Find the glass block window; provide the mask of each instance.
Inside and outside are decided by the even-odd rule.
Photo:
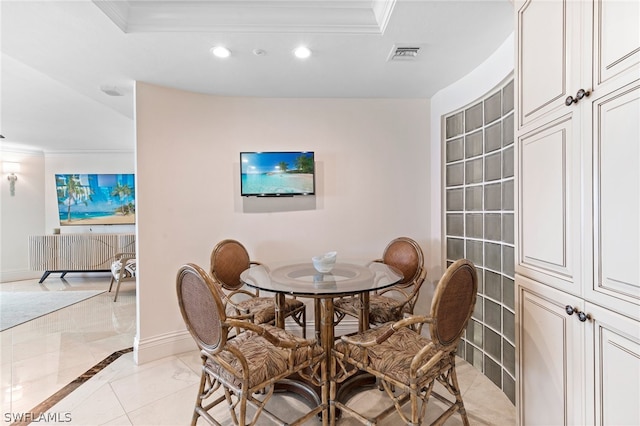
[[[479,283],[478,295],[475,309],[457,353],[500,387],[515,405],[515,322],[514,295],[514,154],[513,78],[488,93],[483,99],[445,116],[444,142],[445,198],[444,227],[447,265],[462,257],[471,260],[477,267]]]

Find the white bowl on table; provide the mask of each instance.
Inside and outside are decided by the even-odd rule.
[[[318,272],[323,273],[329,273],[333,268],[336,262],[337,255],[337,251],[331,251],[326,253],[322,255],[312,257],[313,266]]]

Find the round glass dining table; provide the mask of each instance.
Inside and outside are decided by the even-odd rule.
[[[360,300],[360,312],[358,320],[359,332],[366,330],[369,325],[369,293],[392,286],[403,279],[402,273],[393,267],[380,262],[337,262],[329,273],[321,273],[316,270],[311,262],[293,262],[285,264],[273,265],[272,270],[262,265],[254,266],[242,272],[240,278],[245,285],[267,292],[275,292],[276,316],[276,326],[284,328],[284,304],[286,295],[314,299],[314,319],[316,335],[325,353],[325,360],[322,371],[321,403],[329,405],[329,367],[332,361],[332,351],[335,337],[334,332],[334,298],[357,295]],[[335,423],[335,414],[327,414],[323,411],[323,425]]]
[[[315,297],[339,296],[373,291],[394,285],[403,278],[401,272],[391,266],[378,262],[371,262],[367,264],[339,262],[335,264],[332,270],[327,273],[317,272],[311,262],[281,264],[271,269],[261,265],[252,267],[244,271],[241,275],[241,279],[246,285],[266,291],[300,296]]]
[[[359,318],[359,328],[361,332],[368,327],[369,292],[392,286],[403,279],[402,273],[393,267],[380,262],[369,262],[365,264],[354,262],[339,262],[335,264],[331,272],[323,273],[317,271],[311,262],[299,262],[282,264],[271,269],[263,265],[255,266],[243,271],[240,277],[241,281],[248,286],[267,292],[272,292],[276,294],[276,309],[280,298],[283,307],[285,295],[321,300],[330,303],[325,309],[330,307],[333,315],[333,299],[337,297],[359,295],[361,300],[361,314]],[[277,315],[276,326],[284,327],[284,319],[282,315]],[[317,326],[321,324],[319,316],[320,312],[315,311],[316,331],[320,331]],[[281,309],[275,312],[282,313]]]

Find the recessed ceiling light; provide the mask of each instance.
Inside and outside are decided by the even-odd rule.
[[[303,59],[310,57],[312,52],[309,48],[304,46],[299,46],[301,47],[297,47],[294,51],[294,55],[298,58]]]
[[[226,58],[230,56],[231,52],[228,48],[222,46],[219,46],[212,48],[211,51],[213,55],[219,58]]]

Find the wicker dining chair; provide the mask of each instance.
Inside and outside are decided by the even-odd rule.
[[[391,241],[384,250],[382,258],[374,260],[374,262],[381,262],[394,267],[400,271],[404,277],[402,281],[390,288],[371,293],[369,304],[369,324],[381,324],[402,319],[405,314],[412,314],[422,285],[426,277],[423,252],[417,242],[410,238],[400,237]],[[334,300],[334,310],[336,317],[336,322],[340,322],[346,315],[358,318],[360,314],[360,298],[352,296]]]
[[[243,271],[252,266],[262,264],[256,261],[251,261],[246,248],[238,241],[231,239],[222,240],[213,248],[210,259],[210,272],[212,277],[222,288],[228,315],[251,317],[254,323],[261,324],[275,324],[276,313],[275,297],[261,297],[258,290],[251,291],[244,287],[239,277]],[[303,302],[294,298],[285,297],[284,317],[290,317],[301,327],[302,336],[306,338],[306,307]]]
[[[202,268],[194,264],[186,264],[179,269],[176,280],[177,296],[181,313],[188,330],[201,350],[202,372],[191,424],[195,426],[200,416],[210,424],[219,425],[210,412],[217,405],[226,401],[233,423],[237,425],[254,424],[262,413],[280,424],[300,424],[319,414],[326,408],[326,404],[316,406],[295,421],[286,423],[265,407],[273,394],[276,382],[296,373],[307,380],[318,382],[324,353],[316,341],[298,337],[280,328],[266,324],[260,325],[247,321],[227,317],[220,293],[210,275]],[[255,408],[253,416],[247,422],[248,406]],[[241,329],[240,334],[230,335],[232,329]],[[261,395],[256,399],[255,394]]]
[[[432,302],[430,316],[410,316],[394,323],[390,322],[362,333],[343,336],[336,344],[332,353],[337,361],[333,377],[340,381],[360,371],[373,374],[394,405],[379,413],[373,419],[364,416],[336,399],[335,383],[332,387],[330,399],[335,402],[335,407],[351,414],[360,421],[367,424],[375,424],[395,411],[406,424],[419,425],[423,423],[429,398],[433,396],[449,406],[432,424],[441,424],[457,411],[461,414],[463,425],[470,425],[458,384],[455,366],[455,355],[462,336],[474,309],[478,285],[476,269],[469,260],[461,259],[450,265],[438,284]],[[437,380],[453,395],[454,403],[432,391]],[[421,335],[422,324],[429,324],[430,339]],[[405,412],[402,406],[410,402],[410,413]]]

